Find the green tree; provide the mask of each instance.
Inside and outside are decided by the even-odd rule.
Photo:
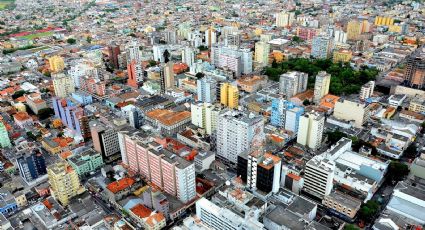
[[[306,106],[310,105],[311,104],[309,100],[307,99],[306,98],[303,102],[303,105]]]
[[[292,41],[298,43],[302,41],[302,39],[301,38],[297,36],[293,36],[292,39]]]
[[[338,130],[334,130],[336,131],[330,131],[326,132],[327,138],[328,143],[332,145],[333,145],[338,142],[341,138],[346,137],[348,136],[344,133]]]
[[[195,77],[198,79],[200,79],[204,77],[205,76],[204,73],[200,72],[199,72],[197,73],[196,73]]]
[[[208,49],[208,47],[203,45],[202,45],[197,48],[201,51],[207,51]]]
[[[66,43],[73,45],[71,44],[76,44],[76,39],[72,38],[68,38],[66,41],[68,42]]]
[[[404,163],[396,161],[391,161],[391,162],[388,169],[387,175],[387,179],[391,180],[392,181],[400,181],[404,179],[404,177],[408,175],[409,171],[409,170],[408,166]]]
[[[91,36],[87,36],[86,41],[88,41],[86,42],[90,44],[92,41],[92,37]]]
[[[405,156],[409,158],[416,158],[416,157],[418,153],[417,149],[414,143],[412,143],[405,149],[404,153],[404,157]]]
[[[40,120],[43,120],[50,117],[50,116],[54,114],[54,110],[51,108],[42,108],[44,109],[40,109],[38,112],[38,116]]]
[[[348,224],[344,226],[344,230],[361,230],[352,224]]]
[[[380,206],[378,202],[373,200],[369,200],[367,203],[363,204],[358,213],[358,215],[360,219],[365,221],[366,222],[370,222],[378,212],[380,208]]]
[[[12,99],[16,99],[24,95],[25,94],[26,94],[28,93],[24,90],[18,90],[20,91],[16,91],[12,96]]]

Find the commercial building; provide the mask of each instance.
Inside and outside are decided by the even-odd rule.
[[[219,206],[204,198],[200,198],[196,203],[196,214],[199,219],[206,225],[211,228],[216,229],[240,230],[245,229],[258,230],[264,228],[262,224],[257,221],[254,221],[250,219],[244,218],[238,215],[230,210],[226,208],[219,207]]]
[[[254,60],[262,66],[266,66],[267,65],[269,61],[270,46],[271,45],[266,42],[264,42],[260,41],[260,42],[255,43],[255,53]]]
[[[333,52],[333,62],[336,63],[340,62],[345,63],[350,62],[352,58],[352,51],[344,49],[340,49]]]
[[[409,104],[409,110],[414,112],[421,113],[425,113],[425,99],[420,97],[421,96],[414,96],[416,97],[412,98]]]
[[[368,83],[364,84],[361,88],[359,98],[364,101],[365,100],[371,97],[372,97],[374,91],[375,85],[375,81],[369,81]]]
[[[416,54],[408,57],[407,60],[405,76],[405,83],[409,86],[414,88],[418,88],[420,89],[425,87],[425,53],[424,51],[420,51]]]
[[[361,128],[363,124],[369,120],[370,114],[369,110],[370,110],[369,106],[363,103],[341,99],[336,102],[333,115],[335,118],[347,121],[352,121],[354,122],[354,126],[358,128]]]
[[[311,55],[315,58],[322,59],[326,59],[330,57],[332,53],[333,47],[333,38],[329,36],[321,35],[317,36],[315,36],[312,41],[312,46]]]
[[[60,72],[65,69],[65,64],[63,58],[59,56],[53,56],[49,58],[48,57],[49,67],[49,68],[52,73],[56,73]]]
[[[91,135],[93,142],[93,146],[96,151],[100,153],[102,157],[105,162],[111,162],[117,160],[120,156],[120,152],[118,136],[118,131],[122,130],[125,127],[122,125],[118,125],[113,122],[109,122],[105,121],[103,123],[100,119],[99,121],[94,120],[89,123]]]
[[[8,148],[12,146],[10,140],[6,127],[3,122],[0,122],[0,147],[3,148]]]
[[[285,95],[288,99],[299,93],[306,91],[307,87],[308,75],[309,74],[301,72],[294,71],[286,73],[285,73],[280,76],[279,85],[279,92]]]
[[[323,154],[312,157],[312,159],[307,162],[305,170],[304,179],[304,184],[303,191],[312,195],[318,198],[323,199],[325,196],[330,194],[333,187],[333,182],[335,167],[335,163],[325,158]]]
[[[217,124],[217,119],[219,115],[220,111],[218,108],[213,105],[205,103],[199,103],[197,104],[191,104],[191,118],[192,124],[193,124],[204,129],[205,129],[206,133],[210,135],[216,130]]]
[[[71,76],[68,76],[62,73],[58,73],[56,74],[52,74],[53,84],[55,94],[57,97],[64,98],[75,92],[75,89],[74,82]]]
[[[168,135],[172,135],[184,130],[187,125],[191,122],[191,113],[188,111],[176,111],[161,109],[157,109],[147,112],[146,115],[145,120],[153,126],[158,129],[158,131],[162,134]]]
[[[263,153],[258,150],[254,150],[249,154],[246,152],[238,156],[237,168],[238,174],[251,190],[259,190],[263,192],[268,193],[272,192],[275,193],[279,191],[280,185],[280,181],[281,171],[282,165],[281,158],[270,153]]]
[[[14,196],[11,193],[11,192],[4,187],[3,187],[1,188],[0,189],[0,213],[5,216],[7,217],[15,213],[18,209],[18,205],[16,201]]]
[[[88,174],[95,171],[104,165],[102,157],[103,156],[99,153],[90,148],[80,153],[67,158],[67,160],[69,164],[77,173],[80,177],[86,176]]]
[[[217,157],[228,163],[236,165],[237,161],[237,156],[241,153],[248,150],[248,151],[254,146],[258,146],[264,141],[264,122],[262,117],[252,114],[248,114],[243,112],[227,110],[222,112],[218,118],[217,125]]]
[[[317,149],[321,146],[323,134],[325,117],[321,114],[317,112],[313,111],[300,117],[298,133],[297,134],[297,143],[302,145],[307,146],[312,149]]]
[[[217,81],[210,77],[204,77],[202,78],[197,80],[197,100],[201,102],[210,103],[215,103],[215,102],[217,98]]]
[[[72,198],[84,192],[84,189],[81,184],[77,172],[70,166],[64,162],[61,162],[47,166],[47,172],[49,180],[50,188],[52,196],[62,204],[62,205],[67,206]]]
[[[37,93],[33,93],[31,94],[25,95],[25,99],[27,104],[32,111],[35,113],[33,114],[38,114],[38,112],[42,109],[43,109],[47,108],[47,104],[46,101],[41,98],[41,94]]]
[[[17,163],[19,170],[20,174],[24,181],[28,183],[34,180],[47,173],[46,168],[45,160],[41,152],[37,150],[29,154],[25,154],[17,159]]]
[[[322,202],[323,205],[340,213],[352,219],[354,218],[362,203],[362,201],[345,194],[340,192],[333,192],[330,194],[325,196]]]
[[[230,108],[233,109],[237,108],[239,104],[239,91],[237,86],[229,83],[222,83],[220,87],[220,102],[221,104]]]
[[[320,71],[316,76],[314,88],[314,93],[313,102],[317,104],[319,104],[321,99],[326,95],[329,93],[329,88],[331,79],[331,75],[326,73],[325,71]]]

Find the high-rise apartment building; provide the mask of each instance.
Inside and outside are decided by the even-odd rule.
[[[217,33],[215,29],[211,27],[209,28],[205,31],[205,45],[209,47],[210,47],[217,42]]]
[[[375,81],[369,81],[369,82],[365,84],[361,87],[360,94],[359,96],[360,100],[366,100],[368,98],[372,97],[374,90],[375,85]]]
[[[74,82],[71,76],[66,75],[62,73],[58,73],[52,75],[54,90],[56,96],[59,97],[64,98],[75,92],[75,89]]]
[[[171,89],[175,87],[174,75],[173,68],[173,62],[169,61],[171,62],[166,63],[162,66],[161,67],[160,75],[161,93],[165,93],[168,89]]]
[[[227,33],[225,36],[225,46],[234,46],[239,47],[240,45],[241,40],[241,36],[239,32],[235,32],[231,33]]]
[[[48,57],[49,67],[50,71],[53,73],[57,73],[64,70],[65,66],[65,64],[63,58],[59,56],[53,56],[49,58]]]
[[[321,98],[329,93],[329,89],[331,77],[331,75],[326,73],[325,71],[320,71],[316,76],[314,88],[314,95],[313,99],[314,103],[319,104]]]
[[[425,51],[419,51],[419,52],[412,56],[407,58],[407,62],[405,76],[405,82],[408,86],[421,89],[421,88],[425,88]]]
[[[7,148],[11,147],[11,144],[10,139],[8,135],[8,131],[7,131],[6,127],[3,122],[0,121],[0,147],[3,148]]]
[[[374,24],[377,26],[389,26],[394,24],[394,18],[391,17],[377,16],[375,18]]]
[[[334,42],[337,43],[346,43],[347,41],[347,33],[342,30],[335,30],[334,35]]]
[[[255,61],[263,66],[265,66],[267,65],[269,61],[270,46],[271,45],[266,42],[264,42],[260,41],[260,42],[255,43]]]
[[[108,53],[110,65],[114,68],[117,69],[120,67],[119,64],[118,57],[121,53],[120,48],[120,46],[115,43],[112,43],[108,48]]]
[[[47,173],[46,168],[45,160],[43,155],[42,155],[41,151],[37,150],[35,150],[30,154],[25,154],[17,159],[17,163],[21,177],[28,183],[34,180]]]
[[[49,180],[50,188],[52,196],[62,204],[62,205],[67,206],[72,198],[84,192],[84,189],[81,184],[77,173],[74,169],[65,162],[62,161],[58,163],[47,166],[47,172]]]
[[[143,69],[141,65],[138,61],[134,60],[132,60],[127,66],[128,82],[127,84],[132,87],[136,88],[140,87],[139,86],[143,81]]]
[[[330,57],[332,53],[333,47],[333,41],[332,37],[328,36],[321,35],[314,37],[312,41],[312,46],[311,55],[315,58],[322,59],[326,59]]]
[[[195,53],[193,48],[189,46],[186,46],[182,51],[182,62],[186,64],[190,67],[195,63]]]
[[[202,78],[197,80],[197,101],[208,103],[215,103],[215,102],[217,98],[217,81],[210,77],[204,77]]]
[[[338,119],[342,119],[341,120],[353,122],[353,126],[358,127],[356,128],[361,128],[363,124],[369,120],[370,116],[370,110],[371,104],[367,105],[366,103],[341,99],[339,99],[335,104],[333,116]]]
[[[324,127],[324,122],[325,118],[322,114],[312,111],[300,117],[300,122],[297,137],[297,143],[302,145],[307,146],[312,149],[317,149],[321,146]]]
[[[206,103],[198,103],[196,104],[191,104],[191,114],[192,124],[202,128],[205,129],[206,133],[210,135],[216,130],[217,122],[217,117],[219,116],[220,110],[213,105]]]
[[[53,108],[55,113],[55,117],[60,119],[65,126],[74,131],[76,135],[79,135],[85,139],[90,137],[89,119],[86,113],[82,107],[76,101],[71,98],[64,99],[58,98],[53,98],[52,100]]]
[[[264,122],[262,117],[252,114],[248,114],[243,112],[227,110],[219,115],[217,122],[217,157],[228,163],[233,164],[237,164],[237,156],[241,153],[252,148],[253,146],[262,144],[264,137]]]
[[[286,27],[291,26],[293,22],[295,19],[295,13],[293,12],[288,12],[282,11],[284,12],[277,13],[276,16],[276,23],[275,23],[277,27]]]
[[[362,27],[362,23],[356,20],[352,20],[348,22],[347,27],[347,39],[350,40],[357,40],[359,37],[361,33]]]
[[[253,54],[250,49],[240,49],[236,46],[232,46],[226,47],[218,45],[214,45],[211,49],[211,63],[218,67],[222,68],[226,68],[234,72],[236,77],[241,75],[239,74],[250,74],[252,71],[252,66]]]
[[[141,56],[138,42],[136,41],[132,41],[128,43],[125,48],[127,57],[126,58],[128,63],[135,61],[136,63],[140,63],[141,59]]]
[[[279,85],[279,89],[280,93],[284,94],[288,99],[299,93],[306,91],[307,87],[308,78],[308,74],[306,73],[296,71],[292,71],[292,72],[285,73],[280,76]]]
[[[229,83],[222,83],[222,85],[220,87],[220,102],[221,104],[230,108],[233,109],[237,108],[239,104],[238,105],[239,97],[239,91],[236,85],[233,85]]]
[[[127,165],[131,171],[138,173],[146,180],[151,182],[169,194],[175,196],[181,201],[185,203],[190,201],[196,197],[195,166],[193,162],[186,161],[186,160],[163,148],[162,146],[155,142],[149,142],[144,138],[135,133],[132,134],[124,132],[120,134],[123,136],[123,140],[120,144],[124,150],[122,153],[123,163]]]

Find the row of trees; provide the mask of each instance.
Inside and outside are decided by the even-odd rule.
[[[304,58],[295,58],[279,63],[274,61],[271,67],[265,67],[265,73],[271,80],[278,81],[281,74],[291,71],[299,71],[307,73],[309,75],[308,88],[313,88],[314,86],[315,77],[319,71],[325,71],[331,75],[330,92],[335,95],[353,94],[359,92],[362,85],[371,80],[375,80],[376,77],[379,71],[374,68],[363,67],[362,69],[358,70],[353,69],[348,63],[333,63],[331,59],[324,59],[312,60]]]

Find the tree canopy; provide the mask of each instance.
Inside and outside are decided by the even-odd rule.
[[[314,86],[315,77],[319,71],[325,71],[330,74],[331,74],[330,93],[336,95],[340,95],[358,93],[360,90],[361,86],[369,81],[374,80],[378,73],[377,69],[365,67],[359,70],[355,70],[347,63],[334,63],[329,59],[323,59],[311,60],[304,58],[294,58],[280,63],[276,63],[271,67],[265,67],[265,73],[271,80],[278,81],[281,74],[291,71],[299,71],[307,73],[309,75],[308,88],[313,88]]]

